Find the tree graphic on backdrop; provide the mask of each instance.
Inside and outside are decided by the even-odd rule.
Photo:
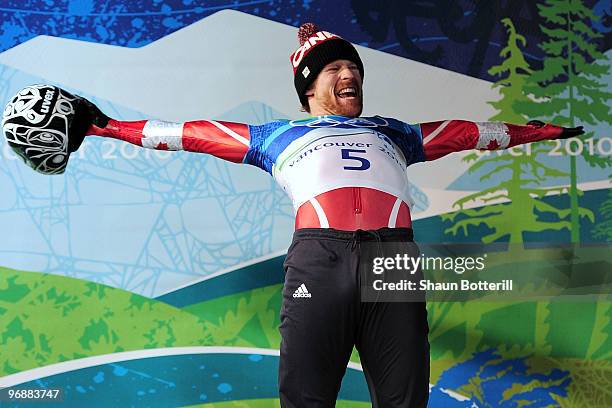
[[[608,192],[608,197],[602,204],[599,209],[599,213],[600,213],[603,219],[600,223],[599,221],[598,224],[594,230],[594,237],[598,238],[602,238],[608,242],[612,241],[612,188]],[[611,181],[612,183],[612,176],[610,176]]]
[[[547,145],[541,143],[537,143],[528,147],[527,152],[517,152],[515,148],[501,152],[475,152],[466,156],[463,160],[474,163],[467,171],[472,172],[491,166],[479,180],[484,181],[497,176],[499,183],[482,191],[464,197],[453,204],[462,210],[442,216],[443,220],[453,221],[460,214],[468,217],[456,222],[444,232],[457,234],[460,228],[467,236],[469,226],[486,225],[495,231],[481,239],[487,244],[510,234],[510,243],[523,243],[523,231],[538,232],[550,229],[558,230],[571,227],[569,222],[562,219],[568,216],[569,210],[558,209],[540,199],[548,193],[555,192],[562,192],[563,188],[544,188],[536,187],[548,177],[560,177],[568,174],[545,165],[536,157],[548,151]],[[508,34],[507,46],[501,50],[502,63],[489,69],[489,74],[502,77],[492,86],[500,90],[501,100],[489,103],[499,112],[490,119],[515,123],[523,123],[528,119],[513,108],[518,101],[527,102],[524,87],[528,77],[532,72],[520,49],[526,45],[525,37],[517,33],[512,21],[507,18],[502,20]],[[499,203],[473,209],[464,209],[465,204],[480,199],[486,203],[494,200],[505,199],[510,202]],[[554,213],[559,220],[553,221],[540,221],[535,210],[541,213]],[[509,178],[502,178],[509,173]]]
[[[516,356],[526,353],[537,357],[528,364],[531,370],[542,362],[569,370],[571,381],[569,396],[563,400],[563,406],[594,406],[601,402],[602,394],[597,388],[609,374],[609,363],[597,360],[609,350],[610,302],[596,301],[579,303],[542,301],[526,302],[481,302],[477,306],[455,304],[448,306],[441,303],[430,306],[435,317],[446,312],[446,317],[460,312],[465,329],[455,328],[452,342],[463,341],[466,349],[495,347],[506,356]],[[506,179],[490,189],[463,198],[454,204],[461,206],[461,211],[441,217],[452,220],[460,213],[468,216],[447,230],[455,233],[462,227],[467,236],[467,226],[482,223],[494,229],[494,233],[482,238],[485,243],[509,234],[511,242],[517,242],[523,231],[569,228],[570,209],[561,210],[537,200],[555,188],[536,189],[528,186],[541,184],[546,177],[556,177],[568,174],[538,163],[537,157],[548,152],[551,143],[543,142],[531,144],[531,155],[513,156],[507,152],[487,152],[479,159],[476,153],[466,156],[467,160],[476,162],[470,169],[470,173],[486,165],[496,166],[480,180],[509,175]],[[521,123],[535,116],[526,106],[533,108],[534,102],[523,90],[531,85],[529,78],[533,73],[521,55],[526,39],[517,34],[511,21],[506,18],[503,22],[508,34],[507,46],[501,51],[503,62],[489,70],[490,75],[504,76],[493,85],[500,89],[501,99],[490,104],[499,112],[490,119]],[[482,197],[485,202],[500,198],[508,198],[510,203],[492,205],[479,209],[463,210],[464,203]],[[505,321],[504,325],[495,325],[496,338],[490,339],[483,330],[487,323]],[[558,221],[548,222],[537,220],[535,211],[557,214]],[[435,341],[445,337],[445,333],[432,324]],[[567,333],[576,333],[570,344],[567,340]],[[582,216],[589,216],[588,210],[581,210]],[[506,173],[499,173],[506,168]]]
[[[542,69],[533,73],[526,85],[527,90],[533,97],[531,102],[517,104],[521,111],[533,117],[538,117],[559,125],[572,127],[583,124],[593,125],[609,119],[609,108],[607,102],[611,95],[605,89],[606,84],[600,79],[608,73],[608,67],[601,62],[605,56],[598,51],[593,41],[603,36],[591,28],[597,16],[579,0],[546,0],[544,4],[537,6],[545,23],[540,27],[547,38],[539,47],[547,54]],[[612,158],[600,156],[586,148],[585,140],[593,136],[593,132],[588,132],[584,135],[566,141],[566,153],[569,157],[569,183],[571,242],[577,243],[580,239],[580,217],[588,217],[593,223],[594,217],[592,211],[579,207],[579,197],[584,193],[577,187],[577,157],[581,156],[589,165],[604,168],[612,165]],[[568,154],[567,150],[577,154]]]
[[[609,112],[607,101],[611,97],[602,78],[607,75],[609,68],[603,63],[604,55],[598,51],[594,42],[603,36],[593,29],[596,18],[592,11],[579,0],[547,0],[537,7],[543,22],[540,27],[547,39],[539,46],[545,53],[545,59],[541,70],[536,71],[530,76],[525,88],[530,97],[530,101],[519,101],[516,106],[523,114],[564,126],[595,125],[608,120]],[[571,406],[609,406],[602,400],[609,400],[610,394],[602,394],[597,377],[609,378],[609,363],[598,359],[609,354],[609,333],[612,322],[610,318],[611,303],[600,296],[588,302],[551,302],[539,316],[545,316],[546,330],[540,331],[540,336],[545,335],[546,342],[551,345],[551,356],[570,359],[563,362],[570,371],[573,381],[570,387]],[[571,243],[580,242],[580,219],[585,216],[594,223],[594,212],[579,206],[579,197],[584,194],[578,189],[577,172],[578,156],[591,166],[605,168],[612,164],[612,158],[599,156],[589,149],[586,140],[594,136],[592,131],[582,136],[564,141],[562,145],[569,162],[569,208],[571,228]],[[577,333],[572,337],[571,351],[567,340],[567,333]],[[575,356],[582,358],[586,361],[576,364]],[[538,302],[539,308],[543,308],[545,304]]]
[[[546,144],[536,143],[526,146],[522,152],[519,147],[497,152],[476,152],[468,154],[463,160],[473,163],[468,172],[474,172],[485,167],[490,169],[481,177],[480,182],[496,176],[499,181],[496,185],[479,192],[464,197],[454,203],[461,210],[441,216],[443,220],[453,221],[459,215],[466,216],[444,232],[456,234],[461,230],[468,236],[468,226],[477,226],[482,223],[493,229],[492,233],[483,237],[483,242],[489,243],[508,235],[510,244],[522,244],[524,231],[536,232],[551,229],[570,228],[569,222],[563,219],[568,217],[568,210],[561,210],[541,200],[548,192],[560,191],[559,189],[537,187],[548,177],[560,177],[568,175],[539,162],[538,156],[548,151]],[[500,51],[501,63],[488,69],[488,73],[499,78],[492,86],[500,91],[501,99],[489,103],[499,112],[489,119],[514,123],[523,123],[529,120],[515,109],[516,102],[527,101],[524,90],[527,79],[532,71],[525,59],[522,50],[526,45],[525,37],[517,33],[515,26],[508,17],[502,20],[507,32],[507,45]],[[463,311],[472,333],[478,332],[483,319],[489,319],[493,316],[507,321],[515,316],[521,316],[520,320],[511,326],[525,328],[524,333],[532,333],[532,336],[517,336],[514,330],[504,333],[505,343],[520,346],[526,351],[546,354],[551,350],[545,338],[549,332],[547,302],[500,304],[480,304],[477,312]],[[509,201],[472,209],[464,209],[464,204],[481,199],[485,202],[504,199]],[[536,211],[556,214],[558,221],[539,221]],[[483,336],[479,342],[489,341]],[[499,344],[487,344],[494,347]]]

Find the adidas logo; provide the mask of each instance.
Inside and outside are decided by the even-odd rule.
[[[293,296],[295,298],[310,298],[312,297],[311,293],[309,293],[305,285],[303,283],[294,291]]]

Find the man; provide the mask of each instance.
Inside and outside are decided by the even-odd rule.
[[[395,119],[377,116],[361,118],[364,66],[355,48],[340,37],[306,24],[299,29],[300,46],[290,57],[294,73],[294,85],[303,108],[314,116],[304,120],[278,120],[258,126],[210,120],[175,123],[153,120],[122,122],[107,117],[88,101],[54,87],[35,86],[24,89],[5,108],[3,127],[9,143],[28,165],[43,173],[55,174],[64,172],[70,153],[78,149],[85,135],[116,138],[147,148],[208,153],[233,162],[251,164],[271,174],[290,196],[296,213],[295,234],[286,258],[280,331],[281,335],[279,377],[280,400],[283,407],[333,407],[353,346],[358,349],[374,407],[426,407],[428,397],[429,357],[427,314],[424,301],[362,302],[361,245],[370,242],[383,246],[389,243],[411,244],[413,239],[405,168],[410,164],[435,159],[459,150],[508,148],[523,143],[569,137],[583,133],[581,128],[567,129],[538,122],[525,126],[500,123],[453,120],[410,125]]]

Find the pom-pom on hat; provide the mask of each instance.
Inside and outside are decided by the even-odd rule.
[[[317,26],[312,23],[305,23],[298,29],[298,38],[300,46],[290,57],[294,74],[294,84],[299,98],[302,105],[307,105],[307,100],[305,93],[311,83],[315,80],[319,73],[327,64],[336,60],[343,59],[350,60],[356,64],[363,79],[364,71],[363,64],[354,46],[349,42],[334,34],[324,31],[319,30]]]

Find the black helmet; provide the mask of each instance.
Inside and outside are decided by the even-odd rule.
[[[2,123],[3,132],[10,147],[31,167],[38,172],[45,174],[60,174],[64,172],[71,152],[75,151],[80,145],[91,122],[87,109],[94,105],[83,98],[74,95],[57,87],[48,85],[31,85],[19,91],[5,107]]]

